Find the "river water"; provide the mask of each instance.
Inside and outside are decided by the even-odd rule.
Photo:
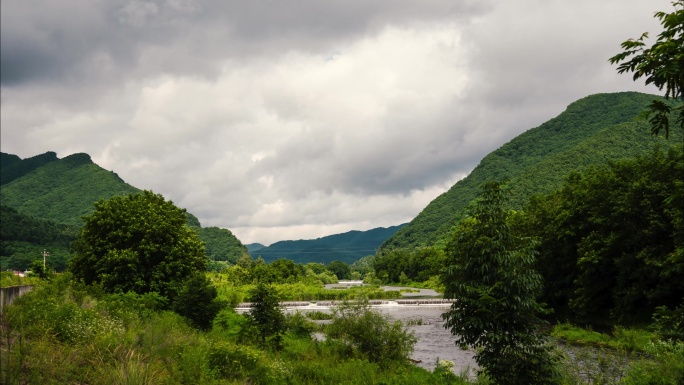
[[[466,370],[477,368],[473,357],[475,352],[468,350],[462,350],[455,345],[455,337],[443,327],[441,316],[449,307],[444,305],[436,306],[427,305],[411,306],[394,306],[390,305],[386,306],[382,305],[375,308],[395,319],[406,322],[413,321],[408,328],[418,339],[411,358],[418,361],[417,365],[429,370],[433,370],[437,359],[453,361],[454,365],[454,372],[458,374]]]
[[[382,305],[371,306],[395,320],[400,320],[406,324],[410,324],[408,328],[418,339],[411,357],[417,365],[429,370],[434,370],[437,359],[452,361],[454,365],[454,373],[459,374],[464,371],[475,370],[477,366],[473,358],[475,353],[470,350],[462,350],[455,345],[455,337],[447,330],[443,326],[441,315],[449,309],[450,304],[426,305],[412,305],[398,304],[394,301],[384,301]],[[412,289],[417,291],[403,293],[403,299],[424,298],[441,298],[441,296],[433,290],[427,289]],[[314,310],[329,312],[329,307],[315,305],[310,307],[297,307],[297,310],[304,312]],[[350,282],[343,282],[333,285],[326,285],[327,288],[356,285],[361,284],[359,280]],[[404,287],[382,287],[386,290],[400,290]]]

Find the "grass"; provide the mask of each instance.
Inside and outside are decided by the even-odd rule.
[[[195,330],[180,316],[172,312],[155,309],[149,298],[130,295],[108,295],[70,281],[67,273],[37,288],[21,297],[2,314],[0,333],[0,383],[11,385],[30,383],[51,384],[79,383],[86,384],[210,384],[342,384],[459,384],[444,377],[405,362],[395,361],[388,367],[370,361],[354,347],[339,341],[313,339],[304,317],[288,317],[288,332],[283,336],[283,350],[261,347],[251,340],[245,317],[229,309],[223,310],[209,331]],[[311,312],[313,318],[323,318],[321,314]]]
[[[615,350],[624,350],[632,352],[644,352],[649,343],[655,341],[657,336],[652,332],[642,329],[632,329],[619,326],[614,327],[612,334],[601,333],[588,329],[581,328],[568,323],[562,323],[555,326],[552,331],[551,336],[574,346],[588,346],[598,348],[607,348]]]

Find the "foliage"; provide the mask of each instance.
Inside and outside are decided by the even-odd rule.
[[[684,147],[675,145],[666,153],[657,149],[633,159],[611,162],[601,167],[593,167],[582,173],[572,173],[560,189],[551,194],[533,198],[516,225],[520,233],[540,236],[538,267],[545,280],[547,287],[541,298],[556,310],[556,317],[592,323],[607,322],[610,316],[613,321],[634,322],[647,322],[657,307],[663,305],[673,308],[681,303],[684,295],[684,198],[682,194],[684,183]]]
[[[406,361],[412,352],[417,339],[413,334],[409,333],[401,321],[392,321],[388,316],[370,308],[366,302],[362,301],[347,302],[332,309],[332,322],[326,327],[327,338],[340,339],[349,343],[371,362],[376,362],[386,366],[394,362],[401,362]]]
[[[662,338],[676,340],[684,342],[684,302],[672,310],[665,306],[658,306],[653,316],[653,328]]]
[[[1,195],[3,204],[12,207],[22,213],[33,217],[78,227],[82,224],[81,217],[91,213],[93,209],[93,203],[101,199],[107,199],[112,197],[136,193],[141,191],[127,184],[114,173],[103,169],[94,163],[87,154],[74,154],[61,159],[57,159],[43,164],[18,178],[2,185]],[[30,158],[20,162],[30,162]]]
[[[25,285],[32,285],[40,282],[40,277],[21,277],[16,275],[11,271],[0,271],[0,287],[14,286]]]
[[[633,72],[633,81],[644,77],[646,85],[653,84],[660,90],[665,89],[665,98],[675,100],[679,102],[676,108],[679,112],[675,119],[675,123],[679,123],[680,128],[684,131],[684,1],[680,0],[672,2],[675,9],[670,13],[662,12],[655,13],[655,17],[659,19],[664,30],[658,36],[657,40],[651,47],[647,47],[644,39],[648,38],[648,33],[644,33],[636,40],[630,39],[620,44],[624,51],[608,59],[612,64],[621,63],[618,67],[618,73]],[[672,110],[671,106],[660,100],[654,100],[649,106],[645,116],[647,117],[653,115],[650,120],[652,133],[657,136],[662,129],[667,139],[670,132],[670,122],[669,115]]]
[[[338,280],[350,279],[351,270],[349,264],[339,261],[332,261],[326,266],[328,270],[332,272],[336,276]]]
[[[47,220],[39,219],[25,214],[19,213],[16,209],[4,205],[0,205],[0,216],[3,225],[0,229],[0,239],[4,242],[11,242],[22,241],[36,244],[68,247],[71,242],[77,237],[78,233],[77,227],[60,224]]]
[[[227,261],[234,265],[237,262],[238,258],[247,253],[247,249],[229,230],[216,227],[205,227],[207,228],[196,227],[195,229],[198,233],[200,238],[205,244],[207,258],[212,261]]]
[[[47,220],[38,219],[22,213],[8,206],[0,205],[0,220],[2,224],[0,228],[0,246],[1,270],[9,269],[21,271],[27,270],[29,264],[46,250],[50,253],[48,260],[57,271],[63,271],[66,267],[66,262],[69,256],[69,247],[71,242],[78,237],[78,227],[60,224]]]
[[[123,292],[132,291],[138,293],[156,292],[171,299],[175,297],[185,279],[195,273],[207,269],[203,246],[196,233],[188,228],[186,224],[185,211],[178,208],[171,202],[159,195],[146,191],[124,197],[114,197],[107,201],[101,200],[95,204],[95,210],[91,215],[84,217],[85,224],[78,239],[74,244],[75,255],[71,261],[70,269],[76,277],[89,284],[100,284],[107,292]]]
[[[250,324],[255,327],[261,346],[266,346],[267,339],[271,340],[275,348],[279,349],[281,344],[282,334],[285,330],[285,319],[280,307],[278,295],[274,288],[265,284],[260,281],[251,293],[250,298],[252,305],[249,311],[249,316]]]
[[[44,264],[43,260],[39,259],[35,259],[28,267],[32,274],[37,276],[42,279],[48,279],[52,274],[52,267],[48,264]]]
[[[684,342],[680,341],[676,342],[668,341],[656,341],[649,344],[645,350],[646,356],[631,365],[623,382],[626,385],[654,384],[663,385],[678,385],[684,383]]]
[[[197,272],[185,280],[182,288],[175,299],[172,305],[174,311],[188,319],[192,325],[200,329],[206,330],[211,328],[214,318],[225,305],[222,301],[217,300],[217,291],[203,272]]]
[[[381,250],[396,248],[413,248],[423,246],[434,246],[443,248],[450,237],[452,228],[466,215],[468,205],[476,198],[478,186],[486,182],[508,179],[510,188],[515,193],[508,202],[506,208],[520,210],[532,195],[547,194],[560,187],[564,179],[571,171],[583,169],[593,164],[602,164],[608,161],[637,156],[649,151],[656,145],[666,148],[681,142],[684,138],[681,132],[672,132],[670,142],[661,137],[643,137],[646,122],[633,121],[655,96],[629,92],[611,94],[599,94],[586,97],[571,104],[563,113],[539,126],[525,132],[486,156],[470,174],[434,200],[405,227],[398,231],[382,245]]]
[[[0,153],[0,185],[5,185],[25,175],[30,173],[34,170],[58,159],[55,152],[46,152],[46,153],[29,158],[23,160],[16,155],[4,153]]]
[[[535,256],[533,240],[515,237],[510,231],[507,222],[508,213],[503,207],[506,196],[500,184],[495,182],[482,185],[478,201],[472,210],[472,216],[460,224],[447,248],[447,265],[443,278],[445,286],[444,298],[458,299],[444,316],[445,324],[457,338],[457,344],[462,347],[470,346],[478,350],[475,358],[482,371],[497,384],[538,384],[554,382],[556,362],[545,339],[540,335],[538,329],[542,325],[538,316],[544,309],[535,299],[542,289],[542,278],[534,269]]]
[[[363,277],[368,273],[375,270],[373,266],[375,257],[374,255],[370,255],[359,259],[353,262],[350,266],[352,272],[357,272]]]
[[[568,323],[563,323],[554,326],[551,335],[556,339],[561,340],[570,345],[579,346],[588,346],[598,348],[607,348],[615,350],[620,350],[638,352],[645,352],[648,345],[652,343],[656,338],[655,334],[646,330],[627,328],[616,326],[613,329],[612,335],[578,327]]]
[[[444,251],[434,247],[421,247],[410,250],[408,249],[383,249],[374,257],[373,264],[376,276],[380,278],[385,284],[397,283],[406,284],[410,281],[416,281],[423,282],[429,280],[431,276],[439,275],[445,263],[445,256]],[[405,281],[400,280],[403,274]]]

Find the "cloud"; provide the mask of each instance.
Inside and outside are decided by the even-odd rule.
[[[458,1],[428,0],[332,1],[294,0],[285,4],[261,1],[133,1],[123,0],[61,1],[33,0],[1,3],[2,150],[25,157],[51,150],[62,156],[87,151],[95,161],[137,187],[155,190],[197,215],[203,225],[230,228],[242,241],[269,243],[285,239],[312,238],[345,231],[395,225],[409,221],[433,199],[474,168],[482,157],[518,134],[559,114],[570,102],[592,93],[647,89],[620,75],[606,62],[624,40],[659,28],[651,13],[671,6],[668,2],[617,1]]]

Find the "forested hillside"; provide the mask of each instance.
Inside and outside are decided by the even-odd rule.
[[[2,167],[3,182],[0,194],[3,204],[14,208],[18,211],[36,218],[48,219],[58,223],[80,226],[82,216],[92,211],[94,202],[100,199],[107,199],[114,196],[140,192],[140,190],[126,183],[113,172],[106,170],[93,163],[88,154],[75,154],[57,160],[56,153],[48,153],[17,162]]]
[[[0,242],[1,267],[23,270],[47,248],[51,256],[49,260],[53,268],[64,270],[69,254],[69,243],[75,239],[82,224],[82,216],[92,212],[96,201],[117,196],[138,193],[142,190],[128,184],[112,171],[108,171],[95,164],[87,154],[74,154],[61,159],[52,151],[25,159],[12,154],[0,153],[0,170],[1,180],[0,197],[2,204],[2,231]],[[198,232],[205,243],[207,255],[210,260],[234,262],[248,251],[229,230],[214,227],[202,228],[198,218],[186,211],[187,224]]]
[[[374,254],[382,243],[406,224],[384,228],[378,228],[365,231],[352,231],[311,240],[290,240],[277,242],[267,247],[261,248],[250,253],[255,257],[260,256],[267,262],[282,258],[290,259],[298,263],[318,262],[326,264],[335,260],[350,264],[363,257]]]
[[[588,166],[643,154],[655,146],[669,147],[682,142],[682,132],[673,132],[669,140],[649,135],[650,130],[647,122],[635,119],[656,96],[631,92],[609,94],[599,94],[586,97],[573,103],[557,117],[520,135],[485,157],[469,175],[430,203],[417,217],[383,244],[382,248],[426,246],[443,243],[451,228],[463,218],[466,208],[475,198],[478,186],[487,181],[508,180],[513,193],[509,208],[520,209],[532,195],[548,193],[558,188],[571,171],[584,169]]]

